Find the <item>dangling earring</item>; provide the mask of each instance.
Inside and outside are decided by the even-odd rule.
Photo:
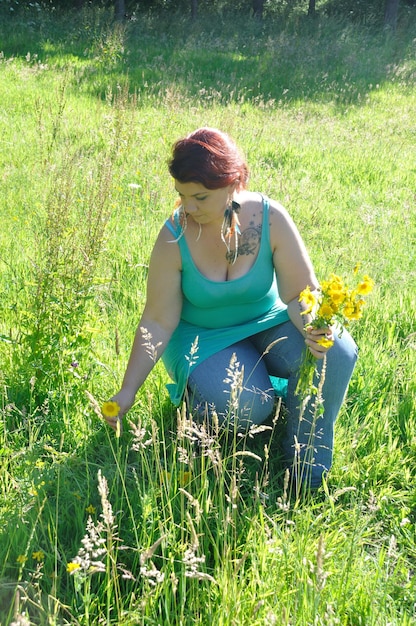
[[[175,204],[174,212],[172,216],[176,224],[180,224],[181,230],[177,238],[168,242],[171,243],[177,243],[183,236],[186,230],[187,226],[187,219],[186,212],[183,206],[179,200],[179,205]]]
[[[233,200],[224,212],[224,217],[221,229],[221,238],[227,248],[227,257],[230,261],[231,254],[230,245],[231,238],[234,237],[234,248],[235,246],[234,256],[232,263],[234,264],[238,255],[238,236],[241,235],[240,224],[238,217],[238,213],[240,209],[240,204]]]
[[[183,237],[187,227],[187,215],[185,210],[182,204],[175,208],[173,215],[176,223],[178,222],[181,228],[181,230],[177,238],[168,242],[171,243],[176,243]],[[197,236],[196,241],[199,241],[202,231],[202,226],[199,222],[199,231]]]

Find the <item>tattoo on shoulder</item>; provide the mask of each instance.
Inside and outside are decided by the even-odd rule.
[[[257,252],[259,247],[261,236],[261,224],[255,226],[254,222],[250,222],[249,226],[242,231],[238,248],[238,256],[244,256],[255,255]],[[227,257],[234,258],[234,252],[230,250],[230,253],[227,253]]]

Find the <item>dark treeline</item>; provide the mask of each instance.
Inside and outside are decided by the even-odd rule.
[[[201,14],[234,14],[245,15],[260,19],[265,19],[284,14],[287,18],[292,13],[302,11],[309,16],[313,17],[319,13],[334,15],[349,19],[382,24],[395,28],[401,8],[416,6],[416,0],[329,0],[317,3],[315,0],[161,0],[40,0],[36,3],[32,0],[0,0],[0,8],[16,11],[20,9],[48,8],[61,9],[79,9],[88,5],[105,7],[114,11],[115,18],[119,20],[127,19],[138,12],[150,12],[154,13],[179,12],[195,19]]]

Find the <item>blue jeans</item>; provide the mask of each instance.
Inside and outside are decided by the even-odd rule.
[[[340,335],[335,333],[335,342],[326,355],[326,369],[322,391],[323,405],[314,410],[315,395],[301,412],[300,404],[301,398],[295,394],[299,369],[305,349],[304,337],[290,321],[236,343],[205,360],[191,372],[188,383],[188,400],[191,410],[197,418],[210,417],[215,410],[220,422],[237,420],[239,429],[264,422],[273,412],[275,397],[270,376],[287,379],[286,415],[279,433],[284,461],[291,469],[296,481],[307,483],[313,489],[322,483],[322,476],[332,466],[334,425],[346,393],[357,358],[357,346],[345,328]],[[323,360],[317,360],[318,371],[322,370]]]

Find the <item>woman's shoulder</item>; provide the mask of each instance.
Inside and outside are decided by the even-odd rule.
[[[235,197],[235,199],[240,205],[242,212],[249,213],[254,216],[255,215],[261,218],[265,206],[268,206],[268,199],[265,195],[258,192],[244,190],[238,193]]]
[[[257,212],[261,213],[266,206],[272,220],[277,220],[277,221],[290,219],[288,212],[282,204],[276,200],[272,199],[264,193],[244,190],[236,198],[239,203],[244,207],[250,208]]]
[[[294,226],[293,220],[288,211],[279,201],[270,198],[269,203],[269,211],[270,221],[271,227],[276,226],[281,229],[283,225],[290,227]]]
[[[274,214],[279,216],[283,216],[285,218],[289,215],[288,212],[284,206],[278,201],[274,199],[269,199],[269,202],[270,212]]]
[[[265,193],[257,191],[253,191],[243,190],[237,194],[236,199],[241,205],[250,204],[257,206],[261,208],[266,204],[273,210],[281,211],[285,212],[285,208],[278,201],[271,198]]]
[[[178,221],[175,215],[171,215],[171,216],[167,218],[161,226],[159,232],[159,237],[167,236],[172,238],[172,236],[177,232],[178,228]]]
[[[259,192],[255,191],[250,191],[245,189],[238,192],[235,196],[236,201],[243,206],[249,204],[257,205],[261,207],[263,202],[264,195]]]
[[[162,260],[166,264],[172,263],[172,267],[180,266],[180,254],[178,244],[177,246],[178,240],[177,229],[174,219],[168,218],[162,225],[154,243],[151,257]]]

